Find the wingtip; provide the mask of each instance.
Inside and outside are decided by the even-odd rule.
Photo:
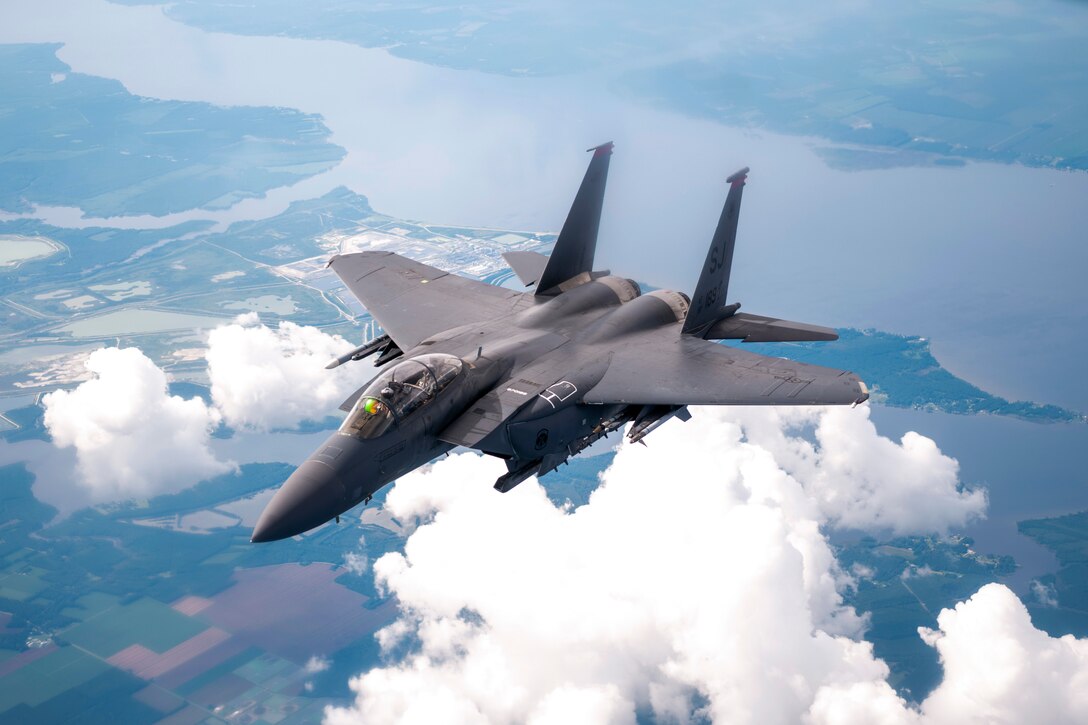
[[[866,402],[870,397],[870,391],[865,382],[859,379],[858,381],[859,395],[853,403],[851,407],[855,407],[860,404]]]

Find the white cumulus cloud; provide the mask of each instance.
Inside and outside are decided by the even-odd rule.
[[[1057,593],[1053,585],[1046,584],[1036,579],[1030,583],[1030,590],[1040,605],[1048,607],[1058,607]]]
[[[869,406],[858,407],[728,408],[718,414],[741,425],[748,441],[770,452],[786,472],[801,482],[828,521],[838,526],[869,530],[887,529],[898,535],[943,532],[983,516],[987,505],[986,490],[965,488],[960,482],[958,461],[943,454],[933,440],[914,432],[907,432],[898,443],[880,435],[869,417]]]
[[[313,655],[307,661],[304,666],[304,669],[307,674],[317,674],[326,671],[331,667],[331,663],[329,659],[325,657],[317,655]]]
[[[366,543],[365,536],[360,536],[357,549],[348,551],[344,554],[343,567],[351,573],[360,576],[366,573],[369,563],[369,559],[366,552]]]
[[[199,397],[187,400],[168,394],[167,375],[137,348],[107,348],[92,353],[84,363],[91,378],[71,391],[57,391],[44,397],[45,424],[57,446],[75,448],[78,462],[78,483],[88,488],[95,501],[115,500],[174,491],[236,468],[235,464],[218,460],[209,448],[210,433],[222,420],[234,427],[259,430],[297,427],[303,420],[324,418],[373,372],[352,365],[325,371],[327,361],[353,347],[341,337],[328,335],[315,328],[283,322],[273,329],[263,325],[252,312],[210,332],[206,354],[213,404],[208,406]],[[367,563],[356,556],[349,564],[361,570]]]
[[[968,600],[938,614],[938,629],[919,629],[923,639],[937,650],[944,672],[943,680],[916,712],[891,698],[886,693],[855,686],[827,688],[818,694],[811,713],[813,721],[822,723],[907,722],[937,723],[951,725],[969,723],[1088,723],[1088,639],[1077,639],[1070,635],[1053,638],[1033,626],[1026,608],[1012,591],[1000,584],[987,584]]]
[[[92,377],[71,391],[58,390],[43,397],[45,426],[58,447],[74,447],[77,455],[79,482],[90,489],[95,500],[103,501],[153,495],[183,488],[204,479],[233,470],[233,464],[217,460],[209,448],[210,433],[219,424],[219,413],[198,398],[185,399],[169,394],[166,374],[137,348],[104,348],[91,353],[85,364]]]
[[[206,357],[213,401],[231,427],[261,430],[296,428],[303,420],[320,420],[334,411],[345,398],[367,379],[366,371],[360,376],[359,366],[346,365],[330,370],[324,369],[329,360],[352,349],[353,345],[339,336],[328,335],[315,328],[283,321],[275,328],[262,325],[254,312],[238,317],[233,324],[218,327],[209,333]]]
[[[723,721],[795,722],[805,713],[819,685],[841,681],[883,681],[888,669],[872,657],[870,646],[843,635],[859,633],[863,623],[843,605],[836,586],[846,580],[819,528],[819,510],[765,449],[742,442],[739,425],[697,410],[695,422],[662,427],[651,447],[623,447],[588,504],[568,514],[552,505],[533,479],[506,495],[495,494],[489,483],[505,469],[500,462],[469,454],[456,456],[403,479],[388,495],[386,506],[400,520],[422,517],[426,522],[409,538],[404,554],[385,555],[373,565],[379,581],[399,598],[404,614],[381,638],[387,650],[396,647],[406,634],[419,638],[419,650],[398,664],[373,670],[352,681],[359,698],[352,709],[330,710],[329,722],[552,722],[632,722],[638,708],[685,720],[695,708]]]
[[[1088,723],[1088,640],[1069,635],[1053,638],[1033,627],[1026,606],[1006,587],[990,583],[968,600],[938,615],[939,631],[923,630],[923,638],[938,651],[945,673],[943,684],[922,704],[924,713],[941,722],[1009,722]]]
[[[954,463],[920,440],[896,444],[874,434],[862,409],[851,411],[863,424],[827,420],[828,412],[788,422],[782,437],[770,436],[771,418],[748,419],[748,412],[696,409],[692,422],[667,424],[650,439],[650,447],[623,446],[587,504],[572,511],[554,506],[534,478],[504,496],[493,492],[491,482],[506,469],[496,460],[463,453],[402,478],[387,497],[386,507],[397,519],[419,523],[402,553],[387,554],[373,564],[378,582],[399,600],[402,615],[378,636],[390,661],[353,679],[354,705],[326,710],[327,723],[631,723],[651,712],[659,722],[786,723],[896,723],[1030,720],[1033,706],[1052,722],[1084,722],[1085,641],[1052,638],[1032,628],[1025,609],[1008,589],[993,584],[938,619],[938,629],[920,633],[937,650],[946,669],[943,684],[917,709],[906,704],[887,683],[888,668],[859,637],[865,625],[839,596],[852,579],[839,569],[821,527],[833,521],[909,530],[915,519],[863,498],[881,495],[876,484],[886,476],[960,505],[957,512],[939,519],[946,526],[980,513],[986,501],[958,488]],[[847,485],[852,504],[829,497],[832,470],[854,477]],[[816,445],[806,451],[791,428],[812,427]],[[835,438],[852,430],[862,451]],[[858,455],[861,463],[851,469],[839,455]],[[891,466],[915,466],[916,479]],[[939,469],[925,476],[921,459]],[[869,447],[893,459],[886,464]],[[1015,693],[1034,687],[1041,695]]]

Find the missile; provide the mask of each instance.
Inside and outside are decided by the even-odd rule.
[[[627,436],[632,443],[642,442],[647,435],[674,416],[684,421],[688,420],[691,416],[685,406],[648,406],[637,416],[633,425]]]
[[[331,361],[326,365],[326,369],[333,369],[349,361],[358,361],[383,350],[388,345],[392,344],[391,338],[387,335],[383,335],[350,351],[342,355]]]

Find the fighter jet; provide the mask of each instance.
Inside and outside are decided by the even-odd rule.
[[[506,252],[504,259],[530,291],[521,292],[476,281],[382,250],[334,256],[328,264],[387,333],[331,362],[329,368],[375,355],[379,373],[339,406],[348,414],[339,429],[288,478],[261,514],[251,541],[268,542],[302,534],[346,512],[401,476],[461,445],[504,460],[508,471],[493,484],[503,494],[531,476],[547,474],[601,438],[629,424],[627,439],[637,443],[670,418],[689,419],[688,405],[818,405],[859,403],[869,397],[865,384],[853,373],[755,354],[715,342],[729,339],[747,342],[836,340],[836,333],[828,328],[739,312],[739,303],[726,304],[742,195],[749,169],[745,168],[728,177],[729,192],[693,295],[659,289],[644,294],[638,282],[592,269],[612,144],[591,148],[592,159],[550,257],[530,251]]]

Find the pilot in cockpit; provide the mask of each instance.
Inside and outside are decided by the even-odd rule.
[[[365,389],[339,431],[344,434],[364,438],[377,437],[395,425],[398,419],[402,420],[434,398],[437,392],[449,384],[463,368],[460,359],[450,355],[433,354],[406,361],[397,365],[384,373]]]

